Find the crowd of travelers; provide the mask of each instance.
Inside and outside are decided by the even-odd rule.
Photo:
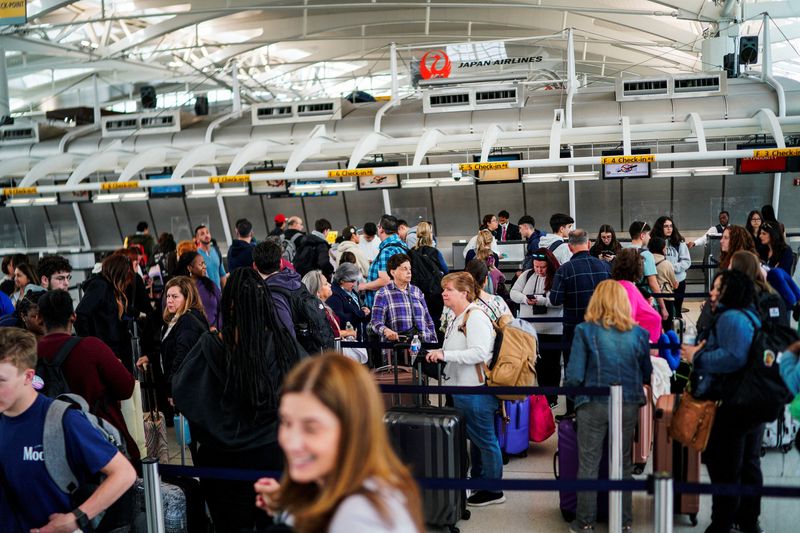
[[[623,477],[632,478],[631,447],[644,384],[650,384],[659,338],[682,322],[691,248],[719,238],[712,289],[698,321],[699,343],[683,345],[681,354],[709,384],[745,367],[752,341],[766,319],[788,326],[800,313],[800,291],[791,279],[796,260],[771,206],[750,212],[743,226],[732,225],[726,210],[701,238],[687,242],[670,216],[631,223],[625,238],[603,223],[595,240],[567,214],[553,213],[544,232],[528,214],[511,223],[508,211],[485,215],[465,249],[465,270],[451,273],[428,221],[414,225],[390,215],[334,233],[329,220],[317,219],[309,232],[301,216],[275,216],[275,228],[258,240],[248,219],[238,219],[226,261],[206,225],[196,227],[193,239],[177,242],[168,233],[154,239],[145,221],[80,284],[77,305],[73,305],[72,265],[60,255],[47,255],[34,262],[24,253],[3,258],[0,308],[0,531],[72,531],[109,523],[115,513],[102,514],[128,493],[136,478],[140,453],[119,404],[133,396],[141,371],[151,368],[160,408],[171,425],[173,411],[186,416],[192,437],[191,454],[194,466],[283,470],[283,478],[246,482],[201,478],[202,493],[217,531],[260,531],[278,522],[300,531],[424,531],[420,493],[408,469],[392,450],[382,421],[384,402],[368,370],[391,363],[385,349],[341,346],[340,341],[428,343],[427,362],[444,362],[449,386],[484,386],[481,364],[492,365],[497,323],[505,314],[533,320],[540,345],[535,374],[541,387],[623,385]],[[43,366],[60,368],[66,390],[85,398],[90,413],[106,421],[120,434],[120,443],[110,442],[79,409],[69,409],[63,420],[64,444],[79,485],[92,485],[93,492],[63,493],[50,475],[41,451],[52,399],[41,393]],[[761,485],[760,448],[764,424],[741,425],[736,409],[720,408],[703,458],[712,482]],[[501,402],[492,394],[455,394],[447,400],[464,414],[470,449],[472,478],[501,479],[504,463],[493,423]],[[609,423],[606,397],[568,396],[563,417],[577,418],[581,478],[597,478]],[[759,532],[760,498],[714,496],[709,532]],[[786,385],[794,395],[800,392],[800,344],[793,342],[776,356]],[[597,518],[597,499],[582,491],[570,531],[592,531]],[[526,254],[518,270],[502,269],[498,243],[522,243]],[[505,502],[503,492],[474,491],[467,503],[476,507]],[[629,491],[623,500],[623,526],[630,531],[633,518]],[[554,410],[560,399],[552,394],[547,400]]]

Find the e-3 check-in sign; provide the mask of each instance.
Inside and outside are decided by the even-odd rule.
[[[27,17],[26,8],[27,4],[26,0],[0,0],[0,25],[12,25],[23,24],[27,22]]]

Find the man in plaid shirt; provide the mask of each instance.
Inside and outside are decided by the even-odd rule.
[[[405,254],[394,254],[387,263],[387,268],[393,280],[377,292],[371,317],[370,328],[373,332],[390,341],[398,341],[398,335],[413,330],[419,334],[421,339],[426,342],[436,342],[437,338],[434,323],[427,308],[423,293],[419,288],[411,284],[411,267],[410,258]]]
[[[366,282],[359,285],[359,291],[365,292],[364,299],[366,307],[372,308],[377,290],[389,284],[391,280],[387,270],[387,264],[390,257],[399,253],[407,253],[408,249],[397,234],[398,222],[396,217],[385,214],[381,218],[377,230],[381,242],[378,255],[373,261],[369,270]]]
[[[575,328],[580,323],[584,321],[584,315],[596,286],[601,282],[611,277],[610,264],[606,262],[591,256],[588,251],[590,246],[587,232],[582,229],[575,229],[569,233],[568,245],[570,250],[573,254],[570,260],[560,266],[555,275],[549,296],[550,303],[555,306],[563,305],[563,347],[564,367],[568,364]],[[568,399],[567,406],[567,413],[563,416],[568,416],[574,413],[574,403]]]

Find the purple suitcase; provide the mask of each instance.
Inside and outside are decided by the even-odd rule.
[[[511,455],[527,456],[527,451],[529,447],[530,412],[530,401],[528,397],[523,400],[515,401],[504,401],[508,423],[504,422],[502,413],[498,412],[495,417],[495,427],[496,433],[501,450],[504,454]]]
[[[574,418],[561,420],[558,425],[558,447],[554,459],[554,472],[556,479],[574,480],[578,478],[579,461],[576,422]],[[577,492],[560,491],[559,496],[561,513],[566,522],[572,522],[575,518],[577,507]],[[597,520],[607,520],[608,512],[608,492],[598,492]],[[598,475],[598,479],[608,479],[608,464],[607,453],[603,453]]]

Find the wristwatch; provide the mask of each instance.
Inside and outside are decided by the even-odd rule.
[[[79,508],[75,508],[72,512],[76,519],[76,523],[79,530],[84,531],[90,531],[90,521],[87,515]]]

